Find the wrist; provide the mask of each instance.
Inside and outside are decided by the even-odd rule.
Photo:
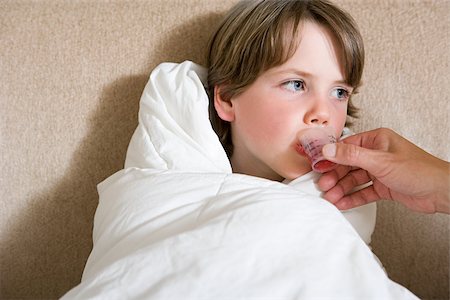
[[[443,181],[436,181],[441,184],[436,187],[436,203],[435,201],[436,212],[450,214],[450,163],[442,160],[439,160],[440,179],[441,177]]]

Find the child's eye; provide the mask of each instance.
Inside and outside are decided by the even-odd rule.
[[[294,92],[296,92],[304,90],[304,82],[300,80],[291,80],[284,83],[283,82],[283,87],[288,90]]]
[[[332,96],[340,100],[347,100],[350,96],[350,92],[347,90],[343,88],[337,88],[333,90],[331,94]]]

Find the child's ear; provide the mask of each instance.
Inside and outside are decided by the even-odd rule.
[[[234,108],[231,101],[227,101],[222,98],[221,95],[220,91],[221,87],[216,85],[214,89],[214,106],[220,118],[225,121],[231,122],[235,120]]]

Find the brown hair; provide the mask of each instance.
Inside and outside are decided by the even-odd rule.
[[[220,95],[223,100],[227,101],[243,92],[250,85],[255,81],[257,77],[270,68],[283,64],[294,54],[298,43],[297,33],[300,23],[304,21],[311,21],[321,25],[330,30],[342,50],[343,60],[344,79],[346,83],[353,87],[355,93],[361,82],[364,63],[364,49],[362,37],[351,16],[326,0],[243,0],[233,7],[225,17],[213,35],[209,43],[207,57],[208,78],[207,83],[210,104],[209,108],[210,120],[228,155],[231,156],[233,149],[231,138],[230,123],[221,119],[216,112],[214,105],[214,89],[217,84],[221,86]],[[350,98],[348,105],[348,116],[355,117],[358,110],[353,104]]]

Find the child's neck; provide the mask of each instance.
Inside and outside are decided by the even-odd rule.
[[[240,160],[235,158],[237,157],[233,156],[229,159],[231,164],[233,173],[237,173],[242,174],[258,177],[280,182],[286,179],[276,173],[271,169],[267,166],[266,168],[259,168],[260,164],[255,164],[248,160]]]

